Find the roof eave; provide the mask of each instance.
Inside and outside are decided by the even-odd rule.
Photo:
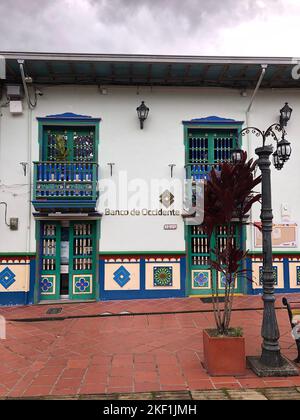
[[[0,52],[0,55],[6,59],[11,59],[59,61],[70,60],[68,61],[95,62],[130,62],[153,63],[176,63],[207,64],[277,64],[281,65],[298,63],[300,60],[294,57],[277,57],[225,56],[206,56],[162,55],[145,55],[141,54],[137,55],[133,54],[109,54],[63,53],[29,52]]]

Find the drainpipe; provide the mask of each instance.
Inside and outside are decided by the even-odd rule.
[[[31,251],[31,241],[32,219],[31,207],[32,187],[32,125],[32,110],[36,107],[37,103],[36,97],[34,103],[31,101],[29,93],[23,65],[25,60],[18,60],[24,90],[27,102],[27,155],[28,169],[27,173],[28,193],[28,206],[27,225],[27,229],[26,248],[28,255]],[[28,284],[30,292],[30,268],[29,273],[26,279],[26,283]],[[28,304],[29,292],[27,292],[25,304]]]
[[[260,76],[253,93],[248,107],[245,113],[246,117],[246,127],[250,127],[250,112],[252,108],[252,106],[256,97],[266,72],[268,65],[262,64],[264,65],[261,65],[262,70]],[[250,133],[248,133],[247,136],[247,149],[248,157],[250,154],[250,149],[251,151],[250,144]],[[253,235],[250,235],[250,248],[252,251],[253,247]],[[250,220],[252,220],[252,210],[250,210]]]
[[[28,106],[27,114],[28,122],[27,127],[28,125],[27,138],[27,153],[28,169],[27,173],[28,193],[28,211],[27,234],[27,238],[26,245],[27,253],[31,253],[31,244],[32,222],[31,200],[32,198],[32,146],[31,142],[32,136],[32,109]],[[29,304],[30,284],[30,279],[31,269],[29,264],[29,272],[26,273],[26,282],[28,286],[28,292],[26,295],[26,300],[25,304]]]
[[[266,72],[268,65],[261,65],[262,69],[261,74],[254,91],[252,96],[248,107],[246,111],[246,115],[249,114],[256,96],[258,91],[260,87]]]
[[[32,110],[28,108],[28,132],[27,141],[28,139],[27,146],[28,150],[27,151],[28,167],[27,176],[29,188],[28,193],[28,227],[29,233],[28,231],[27,246],[28,252],[31,252],[31,224],[32,216],[31,209],[32,187],[32,146],[31,142],[32,136]]]

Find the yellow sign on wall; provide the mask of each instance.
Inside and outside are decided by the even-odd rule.
[[[285,224],[273,224],[272,241],[273,246],[279,248],[297,248],[297,235],[298,225],[295,223],[287,223]],[[255,248],[262,248],[262,233],[257,227],[255,230]],[[256,222],[255,225],[261,226],[261,222]]]

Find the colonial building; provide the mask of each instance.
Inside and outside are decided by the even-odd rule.
[[[211,294],[211,281],[219,281],[222,289],[222,279],[210,276],[208,240],[201,227],[187,223],[183,217],[184,203],[179,191],[184,179],[203,179],[213,166],[231,158],[232,149],[239,144],[253,158],[261,140],[251,133],[241,138],[238,133],[243,127],[255,125],[263,130],[279,119],[279,112],[286,101],[294,110],[286,130],[293,149],[291,158],[281,172],[272,167],[272,182],[274,221],[273,242],[275,284],[278,292],[300,291],[300,249],[298,238],[300,195],[298,188],[300,145],[299,140],[300,84],[293,60],[288,58],[140,56],[19,53],[2,53],[3,70],[0,82],[0,305],[28,304],[62,300],[94,300],[200,296]],[[260,231],[249,225],[240,241],[250,253],[246,264],[254,282],[238,281],[236,294],[261,293],[262,240]],[[250,216],[253,222],[260,221],[260,206],[256,205]],[[214,240],[219,243],[226,239],[221,227]]]

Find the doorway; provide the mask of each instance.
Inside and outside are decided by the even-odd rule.
[[[40,300],[88,300],[95,299],[96,295],[97,251],[97,221],[52,221],[50,222],[41,222],[40,227],[39,265],[40,291]]]

